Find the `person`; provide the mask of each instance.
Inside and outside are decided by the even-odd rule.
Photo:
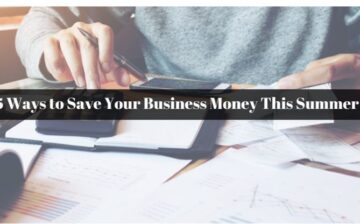
[[[140,46],[147,72],[173,76],[203,80],[222,81],[236,83],[270,84],[279,80],[278,88],[298,88],[331,82],[342,88],[358,88],[360,84],[360,8],[330,7],[84,7],[53,7],[37,7],[31,9],[19,28],[16,39],[17,51],[30,77],[62,82],[74,80],[79,87],[99,88],[101,83],[114,79],[123,85],[129,85],[129,73],[114,62],[113,53],[118,51],[117,46],[128,44],[126,39],[117,40],[117,36],[132,24],[141,36],[136,46]],[[77,31],[79,27],[91,33],[98,38],[100,48],[96,49]]]

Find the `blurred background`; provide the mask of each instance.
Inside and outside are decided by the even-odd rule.
[[[20,61],[16,53],[15,46],[15,37],[17,29],[22,20],[24,16],[28,11],[30,7],[0,7],[0,70],[0,84],[25,78],[25,70]]]

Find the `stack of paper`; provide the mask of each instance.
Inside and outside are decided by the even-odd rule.
[[[127,213],[120,216],[114,221],[139,222],[214,222],[229,223],[252,222],[311,222],[316,223],[349,222],[360,222],[360,214],[358,210],[360,204],[360,179],[298,165],[285,169],[278,169],[262,166],[242,158],[237,150],[229,150],[214,159],[189,173],[185,174],[166,184],[155,191],[141,203],[131,206]],[[113,208],[116,204],[108,204],[109,210],[107,214],[93,214],[99,217],[105,217],[116,212]]]
[[[303,150],[310,160],[327,163],[351,163],[360,161],[360,152],[333,134],[325,131],[327,129],[320,128],[308,127],[306,128],[300,128],[289,130],[284,132],[297,146]]]
[[[307,159],[319,162],[335,164],[340,164],[360,162],[360,150],[355,149],[352,144],[360,141],[359,135],[351,132],[334,128],[329,128],[316,126],[308,127],[301,127],[279,131],[272,129],[270,121],[231,121],[228,121],[221,131],[217,143],[220,145],[234,146],[235,145],[241,145],[246,147],[239,149],[243,155],[253,160],[263,164],[274,165],[280,165],[300,159]]]
[[[124,153],[104,152],[100,153],[58,149],[48,149],[41,155],[36,164],[24,187],[23,193],[19,198],[10,211],[2,211],[0,204],[0,213],[5,212],[5,218],[0,220],[6,223],[15,222],[79,222],[99,209],[104,201],[113,201],[118,203],[116,208],[119,212],[127,208],[127,203],[134,202],[143,197],[160,185],[187,164],[190,161],[180,160],[162,156]]]
[[[237,145],[237,144],[241,145],[245,145],[253,143],[261,140],[273,138],[273,137],[282,135],[281,132],[274,130],[271,125],[271,121],[261,121],[239,120],[228,120],[220,131],[219,136],[217,140],[217,144],[227,146]]]
[[[360,216],[357,210],[360,205],[359,190],[357,186],[360,184],[360,179],[343,175],[306,167],[299,165],[286,170],[279,171],[268,181],[263,181],[251,190],[243,192],[239,192],[226,203],[219,212],[213,214],[209,219],[210,222],[224,222],[228,223],[235,222],[242,220],[249,222],[269,222],[280,223],[278,222],[293,223],[305,222],[312,223],[356,223],[360,221]]]
[[[144,198],[141,202],[131,203],[127,211],[123,213],[119,213],[117,208],[119,202],[115,201],[109,201],[106,207],[93,213],[86,221],[92,220],[96,222],[104,221],[121,222],[138,222],[142,223],[155,222],[196,222],[207,221],[208,215],[217,210],[218,206],[231,195],[233,195],[233,188],[238,187],[235,192],[238,192],[255,187],[261,178],[270,178],[274,170],[258,165],[248,167],[246,162],[242,163],[241,157],[236,156],[236,151],[231,150],[223,153],[201,166],[174,179],[157,189],[148,196]],[[258,173],[265,174],[259,177]]]
[[[244,148],[239,149],[239,156],[246,158],[250,161],[262,164],[265,164],[275,166],[284,166],[291,165],[287,163],[294,161],[302,159],[306,159],[309,157],[305,153],[284,135],[279,135],[279,136],[252,144],[251,144]]]
[[[277,130],[281,130],[294,128],[301,127],[317,125],[321,124],[325,124],[334,123],[334,120],[273,120],[273,129]],[[319,85],[306,88],[305,89],[325,90],[329,90],[331,89],[331,85],[330,83],[326,83],[326,84]],[[267,86],[265,85],[259,85],[253,88],[254,89],[277,89],[277,83],[273,83],[273,84]],[[276,118],[277,114],[274,114],[275,119]]]

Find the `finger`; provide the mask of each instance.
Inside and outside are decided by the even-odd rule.
[[[305,70],[308,70],[317,67],[329,64],[334,63],[340,59],[344,58],[345,57],[351,57],[353,56],[357,58],[360,58],[360,54],[340,54],[333,56],[324,58],[322,59],[317,60],[312,62],[307,65]]]
[[[79,52],[75,38],[72,34],[66,33],[59,36],[60,47],[66,62],[76,83],[78,87],[83,87],[85,86],[85,82],[83,69],[82,65],[80,52]]]
[[[278,88],[287,89],[294,89],[306,87],[326,83],[343,79],[353,78],[360,77],[360,59],[355,55],[345,55],[338,59],[335,63],[323,65],[312,69],[290,75],[278,81]]]
[[[57,39],[53,37],[49,37],[45,42],[44,47],[44,55],[45,65],[47,69],[56,80],[59,81],[63,82],[72,80],[72,78],[68,71],[68,69],[65,61],[63,57],[60,49],[59,44]]]
[[[112,71],[111,72],[106,74],[106,79],[109,81],[115,81],[119,84],[123,86],[129,86],[130,82],[130,76],[129,72],[125,69],[120,67],[118,67]]]
[[[90,89],[95,89],[99,88],[99,84],[98,63],[98,56],[97,49],[84,37],[78,34],[77,38],[80,49],[82,63],[85,76],[86,83],[86,87]]]
[[[322,59],[317,60],[312,62],[307,65],[305,70],[309,70],[313,68],[322,66],[328,64],[334,63],[336,61],[340,58],[344,56],[343,54],[339,54],[334,56],[324,58]]]
[[[279,80],[277,86],[280,89],[298,89],[323,83],[327,83],[328,81],[327,74],[333,74],[334,72],[326,66],[320,66],[322,67],[317,67],[312,69],[297,73],[295,73]]]
[[[99,82],[102,84],[108,82],[107,78],[105,74],[102,69],[100,64],[98,64],[98,70],[99,78]]]
[[[102,69],[104,73],[108,73],[115,68],[113,57],[113,50],[114,46],[113,35],[114,37],[111,27],[108,26],[100,23],[96,23],[91,26],[92,31],[98,39],[99,55],[99,59],[101,66]]]

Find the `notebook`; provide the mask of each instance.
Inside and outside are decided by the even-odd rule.
[[[41,149],[41,144],[35,144],[31,143],[29,144],[23,143],[1,142],[0,143],[0,156],[4,156],[6,157],[11,154],[14,156],[10,156],[8,157],[13,157],[18,162],[21,167],[21,172],[23,177],[26,178],[29,172]],[[7,168],[7,172],[10,174],[11,170]]]
[[[223,121],[217,120],[129,120],[123,119],[118,122],[115,135],[110,137],[103,137],[97,138],[93,137],[52,135],[43,134],[36,131],[36,120],[26,120],[20,123],[9,130],[5,134],[6,138],[23,140],[40,141],[45,146],[87,150],[94,151],[123,151],[130,152],[153,153],[167,155],[182,158],[189,158],[196,157],[211,153],[214,149],[216,138]]]
[[[9,205],[16,199],[17,195],[21,192],[21,188],[33,165],[41,149],[41,144],[32,144],[4,142],[0,142],[0,206],[0,213],[1,211],[1,206],[5,207]]]

